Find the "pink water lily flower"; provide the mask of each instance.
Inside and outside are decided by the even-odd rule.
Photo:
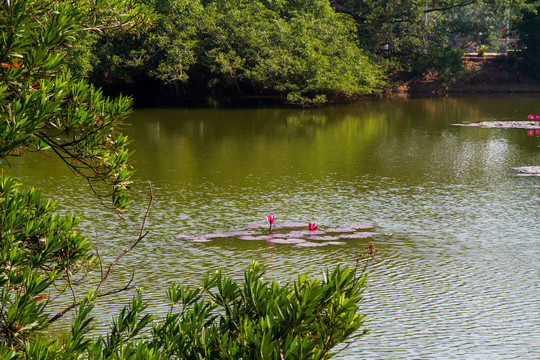
[[[316,231],[318,230],[318,226],[316,226],[316,223],[309,223],[309,227],[308,225],[310,231]]]
[[[537,115],[536,118],[538,120],[540,120],[540,115]]]
[[[532,130],[528,130],[527,135],[529,136],[533,136],[534,135],[534,131]]]
[[[272,229],[272,225],[274,224],[275,220],[275,216],[272,214],[271,214],[267,216],[267,221],[269,222],[270,226],[270,232]]]
[[[532,120],[536,117],[532,114],[530,114],[527,116],[529,120]]]

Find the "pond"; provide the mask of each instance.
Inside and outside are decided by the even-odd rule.
[[[238,278],[254,259],[267,270],[266,276],[284,281],[294,280],[300,271],[319,278],[325,269],[339,263],[352,264],[357,252],[375,243],[378,262],[370,268],[363,309],[370,332],[338,355],[337,359],[525,359],[540,358],[540,177],[515,177],[512,167],[540,165],[540,135],[530,136],[524,129],[492,129],[451,126],[455,123],[482,121],[523,121],[529,113],[539,112],[540,98],[509,96],[417,99],[376,99],[315,109],[243,108],[137,109],[130,118],[126,132],[133,141],[135,176],[133,209],[121,220],[98,203],[82,180],[74,176],[57,160],[36,154],[12,160],[10,171],[27,186],[40,187],[49,198],[59,198],[59,211],[75,211],[84,217],[82,231],[98,244],[100,252],[108,261],[137,237],[148,199],[148,181],[160,190],[147,225],[150,233],[136,250],[122,261],[107,288],[121,287],[131,276],[132,266],[138,266],[135,281],[143,290],[152,312],[165,313],[165,289],[175,280],[199,286],[206,271],[220,269]],[[244,224],[263,223],[269,213],[276,215],[276,222],[314,222],[322,228],[368,222],[378,234],[365,239],[349,239],[342,245],[307,247],[235,239],[215,239],[209,242],[193,242],[177,236],[242,230]],[[132,294],[124,292],[116,298],[100,302],[96,308],[97,331],[106,331],[110,317]]]

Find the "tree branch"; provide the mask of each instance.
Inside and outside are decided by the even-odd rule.
[[[154,192],[151,183],[149,183],[150,197],[149,203],[144,217],[142,223],[139,235],[135,242],[119,254],[113,262],[109,266],[104,276],[102,272],[102,278],[95,291],[96,295],[102,289],[113,269],[116,265],[125,255],[131,251],[145,238],[148,233],[145,229],[146,225],[153,202],[159,190]],[[48,320],[48,324],[57,320],[63,316],[69,311],[78,306],[83,301],[74,301],[73,303],[58,313]],[[113,290],[103,294],[98,294],[97,297],[102,297],[113,294],[130,289],[135,275],[133,271],[132,277],[128,283],[121,289]]]
[[[463,7],[477,3],[478,3],[478,1],[472,0],[467,0],[469,1],[464,1],[460,3],[452,5],[445,6],[437,8],[431,8],[424,10],[424,13],[429,13],[439,11],[445,11],[460,7]]]

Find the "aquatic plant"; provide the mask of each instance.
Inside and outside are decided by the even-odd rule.
[[[369,238],[377,236],[391,236],[394,234],[388,233],[380,233],[371,231],[374,226],[372,223],[356,223],[326,228],[321,228],[314,223],[291,222],[283,223],[274,223],[275,228],[280,230],[269,234],[264,234],[260,230],[266,228],[267,224],[248,224],[243,226],[250,230],[235,230],[218,233],[211,233],[195,235],[177,235],[178,239],[199,243],[203,243],[210,242],[217,238],[226,239],[256,241],[264,240],[268,243],[277,244],[285,244],[294,245],[300,247],[315,247],[331,245],[345,245],[346,243],[338,240],[357,240]]]
[[[270,228],[270,233],[272,230],[272,225],[274,224],[275,220],[275,216],[272,214],[271,214],[267,216],[267,220],[269,224]]]

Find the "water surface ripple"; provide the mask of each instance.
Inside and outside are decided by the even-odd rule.
[[[143,288],[151,310],[164,315],[165,288],[174,280],[198,286],[205,272],[221,268],[238,279],[252,260],[260,261],[267,270],[266,276],[284,282],[294,280],[300,271],[319,278],[325,269],[339,263],[352,264],[357,253],[373,242],[378,247],[378,262],[371,267],[363,307],[370,332],[338,354],[337,359],[540,359],[540,178],[516,178],[510,168],[540,164],[540,137],[528,137],[525,131],[452,127],[458,122],[519,120],[538,107],[539,98],[503,97],[497,98],[455,98],[364,101],[356,104],[308,110],[284,109],[137,109],[126,132],[133,140],[135,168],[134,207],[122,221],[100,206],[83,184],[56,161],[36,155],[13,160],[10,171],[26,184],[42,188],[47,196],[60,199],[59,211],[78,211],[84,218],[82,230],[98,244],[104,257],[109,260],[136,238],[148,198],[147,181],[161,189],[148,224],[150,233],[141,246],[120,265],[109,286],[119,286],[130,277],[132,265],[142,264],[135,281]],[[175,236],[241,230],[243,224],[263,222],[268,213],[275,213],[278,222],[316,222],[322,228],[361,222],[374,222],[376,232],[395,234],[348,241],[346,245],[315,248],[302,248],[277,244],[271,248],[266,242],[218,239],[203,244],[180,240]],[[108,330],[109,317],[132,295],[125,293],[114,299],[100,302],[96,312],[98,333]]]

